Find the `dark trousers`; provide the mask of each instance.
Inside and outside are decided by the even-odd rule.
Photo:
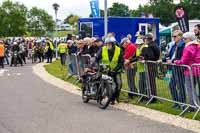
[[[0,65],[3,69],[4,67],[4,57],[0,57]]]
[[[20,56],[24,63],[26,64],[26,53],[24,52],[20,54]]]
[[[174,67],[172,71],[172,75],[169,85],[171,95],[173,100],[176,101],[184,103],[186,102],[186,97],[185,88],[184,84],[185,85],[184,75],[184,71],[177,67],[177,68]],[[177,84],[177,88],[176,86]]]
[[[51,52],[47,52],[47,63],[52,63],[53,54],[52,50]]]
[[[148,65],[147,63],[148,70],[148,74],[150,86],[151,94],[155,96],[157,96],[157,91],[156,82],[157,68],[157,64],[153,64],[149,63]]]
[[[119,98],[122,86],[122,82],[121,75],[120,73],[116,74],[111,76],[113,79],[115,86],[112,100],[113,101]]]
[[[66,54],[64,53],[62,54],[60,54],[61,61],[61,65],[63,65],[64,67],[66,60]]]
[[[39,57],[39,62],[43,62],[44,60],[44,54],[40,52],[38,52],[37,55],[38,59]]]
[[[18,54],[17,59],[17,63],[19,61],[20,64],[23,65],[23,63],[21,58]],[[11,59],[11,66],[12,66],[14,62],[13,61],[13,56]]]
[[[146,73],[144,72],[140,72],[139,75],[139,89],[141,94],[147,95],[147,88],[146,79],[147,81],[146,77]]]
[[[133,92],[137,93],[137,89],[135,83],[135,77],[137,69],[138,68],[134,68],[132,69],[128,69],[127,72],[127,80],[129,88],[130,93],[131,92]],[[132,96],[134,94],[129,93],[129,96]]]

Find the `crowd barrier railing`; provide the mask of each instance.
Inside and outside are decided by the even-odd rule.
[[[129,65],[125,68],[125,73],[122,73],[122,92],[128,93],[130,97],[135,95],[140,96],[140,97],[137,102],[138,103],[144,98],[149,98],[150,96],[149,88],[148,84],[148,77],[146,71],[146,64],[141,62],[137,62]]]
[[[192,80],[193,86],[192,86],[194,91],[193,92],[193,97],[194,103],[197,108],[197,110],[194,116],[193,115],[193,119],[195,119],[197,115],[200,111],[200,64],[194,64],[191,66],[192,72],[191,77],[193,78]]]
[[[122,73],[122,84],[123,82],[122,90],[123,92],[139,96],[138,103],[144,98],[148,99],[146,105],[147,105],[157,100],[161,100],[172,103],[173,105],[169,104],[168,106],[172,106],[182,110],[182,111],[179,115],[183,115],[187,110],[191,108],[197,110],[193,118],[194,120],[199,112],[200,112],[200,64],[191,66],[183,65],[179,65],[163,63],[151,61],[146,61],[144,62],[138,62],[132,65],[125,69],[125,73]],[[89,55],[79,55],[73,54],[69,57],[71,61],[75,63],[71,66],[74,68],[73,75],[76,75],[79,79],[84,73],[84,69],[90,66],[94,62],[93,58]],[[194,71],[199,70],[199,71],[195,72],[199,74],[198,76],[194,76],[194,72]],[[198,92],[196,87],[198,84]]]

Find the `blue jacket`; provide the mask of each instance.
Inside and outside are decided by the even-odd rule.
[[[72,46],[68,48],[68,54],[75,54],[77,51],[77,47],[73,45]]]
[[[180,42],[179,46],[178,44],[177,52],[174,59],[172,60],[173,64],[175,60],[180,60],[182,56],[183,52],[183,50],[185,46],[185,45],[183,38]],[[176,49],[177,46],[174,42],[174,46],[173,44],[168,55],[163,58],[163,62],[166,62],[167,59],[170,59],[171,60]]]

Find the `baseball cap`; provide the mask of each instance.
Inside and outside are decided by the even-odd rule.
[[[108,37],[105,39],[105,43],[112,43],[116,42],[116,39],[113,37]]]
[[[137,39],[135,43],[136,44],[140,44],[138,45],[143,44],[144,44],[144,43],[143,39]]]
[[[120,43],[122,46],[125,42],[130,41],[129,38],[126,37],[122,39]]]
[[[147,33],[145,36],[146,39],[153,39],[154,36],[153,33]]]

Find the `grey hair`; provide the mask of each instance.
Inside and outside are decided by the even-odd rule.
[[[191,39],[189,40],[194,41],[196,38],[195,34],[191,32],[187,32],[183,34],[183,37],[186,38]]]
[[[177,34],[182,37],[183,36],[183,32],[180,30],[176,30],[172,33],[175,34]]]

